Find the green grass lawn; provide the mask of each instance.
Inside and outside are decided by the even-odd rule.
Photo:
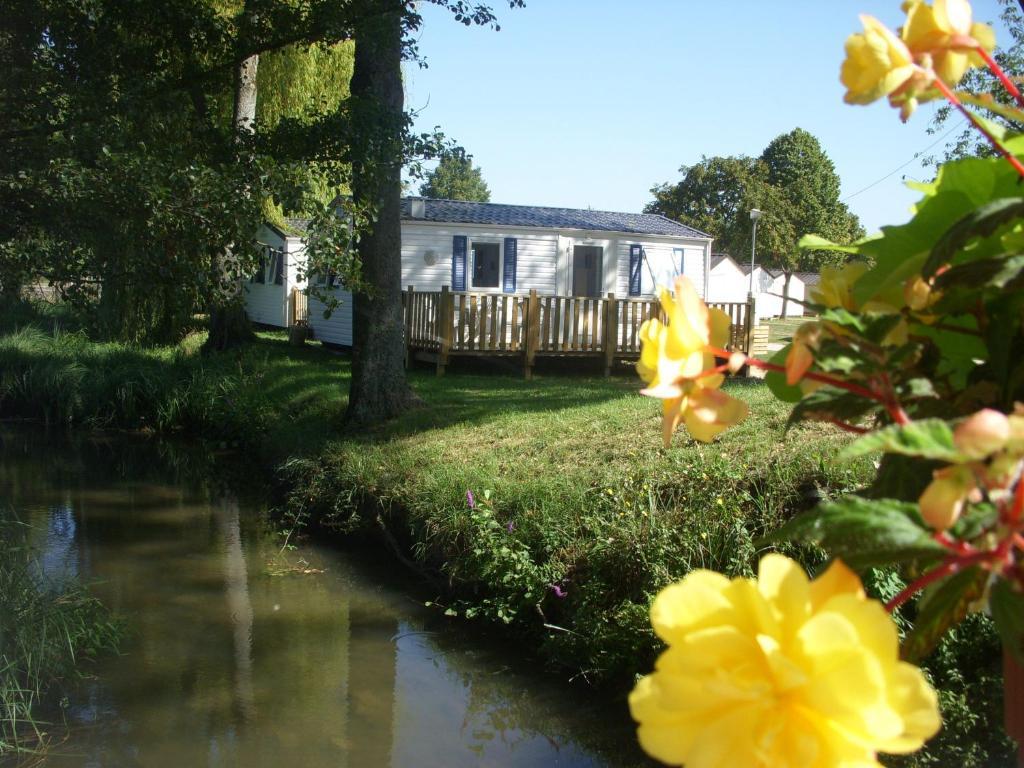
[[[769,328],[769,343],[780,343],[787,344],[791,341],[793,334],[798,327],[804,323],[809,321],[811,318],[798,317],[796,318],[778,318],[767,321]]]

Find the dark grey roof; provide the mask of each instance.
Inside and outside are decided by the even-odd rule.
[[[727,260],[733,262],[734,266],[737,263],[727,254],[719,253],[717,254],[712,254],[710,261],[710,268],[715,269],[718,265]]]
[[[819,284],[820,280],[820,274],[816,272],[793,272],[794,276],[801,280],[806,286],[815,286]]]
[[[604,231],[704,239],[711,239],[709,235],[660,215],[606,212],[593,210],[514,205],[432,199],[425,199],[425,217],[416,220],[443,223],[455,223]],[[403,198],[402,203],[402,219],[411,220],[411,198]]]
[[[784,273],[781,271],[767,268],[760,264],[755,264],[755,269],[760,269],[762,270],[774,279]],[[749,262],[745,263],[737,263],[744,275],[750,275],[751,269]]]

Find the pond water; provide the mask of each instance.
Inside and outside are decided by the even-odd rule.
[[[471,634],[465,624],[440,617],[380,552],[353,553],[307,543],[284,551],[260,504],[192,479],[184,454],[141,441],[57,441],[20,430],[0,433],[0,499],[29,524],[41,567],[52,580],[75,576],[91,584],[95,594],[125,620],[129,629],[121,654],[89,667],[92,677],[73,694],[67,708],[68,738],[51,749],[47,766],[176,768],[236,766],[366,767],[387,766],[625,766],[639,763],[623,710],[530,670],[509,650]]]

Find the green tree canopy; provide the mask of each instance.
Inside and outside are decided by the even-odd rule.
[[[759,157],[703,157],[699,163],[681,168],[682,180],[673,185],[661,184],[651,189],[655,199],[645,209],[680,221],[710,234],[718,240],[717,249],[742,259],[750,253],[752,228],[749,213],[754,207],[764,212],[758,227],[758,262],[788,271],[817,268],[838,258],[833,252],[808,252],[797,248],[798,239],[805,234],[818,234],[836,242],[849,243],[864,235],[858,220],[839,199],[840,180],[831,161],[811,134],[798,128],[774,139]]]
[[[420,194],[426,197],[441,199],[486,202],[490,201],[489,188],[483,179],[480,167],[473,167],[472,157],[459,150],[443,155],[436,169],[429,173],[420,188]]]

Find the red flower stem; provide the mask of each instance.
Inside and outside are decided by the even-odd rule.
[[[868,434],[871,430],[853,425],[833,417],[826,420],[828,422],[846,431],[856,434]]]
[[[886,391],[884,402],[886,408],[889,414],[897,424],[903,425],[911,423],[909,417],[898,402],[888,374],[886,372],[882,378]]]
[[[728,363],[724,363],[713,368],[703,371],[695,376],[694,379],[698,379],[726,372],[729,368]]]
[[[990,54],[983,48],[979,45],[975,50],[1006,89],[1014,98],[1020,106],[1024,107],[1024,98],[1017,86],[1008,76],[1005,72]]]
[[[1024,477],[1020,477],[1017,481],[1012,503],[1009,508],[1006,521],[1010,526],[1015,526],[1020,523],[1024,509]]]
[[[943,578],[966,568],[990,560],[999,558],[999,552],[986,551],[965,555],[953,555],[939,566],[918,578],[901,591],[885,605],[886,609],[891,614],[918,591]]]
[[[1012,155],[978,119],[972,112],[967,109],[955,94],[938,76],[934,82],[936,87],[952,105],[956,107],[972,124],[975,128],[985,136],[996,150],[1010,163],[1022,178],[1024,178],[1024,165]]]
[[[933,537],[936,541],[952,551],[961,554],[970,554],[976,551],[969,543],[960,540],[954,539],[947,533],[943,531],[935,533]]]
[[[887,405],[884,399],[877,393],[864,387],[824,374],[809,372],[804,375],[805,378],[834,386],[869,399],[874,400]],[[748,365],[766,370],[785,373],[786,369],[782,366],[760,360],[754,357],[746,356],[745,361]],[[732,353],[709,346],[708,351],[719,357],[729,357]]]

